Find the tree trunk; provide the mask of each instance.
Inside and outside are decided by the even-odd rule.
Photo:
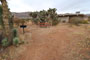
[[[12,37],[11,32],[12,32],[10,28],[9,19],[9,14],[10,16],[8,7],[7,2],[6,0],[0,0],[2,4],[3,13],[3,17],[4,27],[3,33],[6,38],[8,38],[9,42],[13,41],[12,40],[12,38],[11,35]]]

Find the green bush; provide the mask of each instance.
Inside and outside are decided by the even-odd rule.
[[[80,22],[83,24],[88,24],[89,23],[88,20],[84,20]]]
[[[53,21],[52,24],[54,26],[58,24],[60,22],[56,21]]]
[[[18,46],[19,42],[19,38],[17,37],[16,36],[13,40],[13,45]]]
[[[17,35],[17,29],[13,29],[13,34],[14,38],[17,37],[18,33]]]
[[[7,47],[9,44],[8,39],[6,38],[1,41],[3,42],[1,42],[3,47]]]
[[[54,26],[58,24],[60,21],[56,18],[55,17],[53,21],[52,22],[53,27]]]

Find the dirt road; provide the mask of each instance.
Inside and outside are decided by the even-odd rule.
[[[46,28],[42,28],[36,27],[38,28],[34,27],[36,28],[33,27],[34,28],[30,29],[31,27],[29,27],[27,28],[31,30],[27,32],[29,33],[26,33],[27,37],[26,35],[26,38],[29,42],[27,46],[26,45],[26,50],[21,54],[23,55],[21,55],[15,60],[78,60],[81,58],[78,58],[78,52],[74,52],[76,53],[73,52],[78,50],[74,47],[77,47],[78,48],[75,44],[78,42],[74,40],[76,40],[75,36],[77,35],[72,34],[72,33],[74,29],[68,29],[68,27],[66,26],[59,26],[59,25],[55,27]]]

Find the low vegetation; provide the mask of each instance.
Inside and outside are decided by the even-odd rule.
[[[5,37],[2,41],[2,45],[4,48],[8,46],[9,44],[7,37],[6,39]]]
[[[13,40],[13,45],[18,46],[19,42],[19,38],[17,37],[16,36]]]
[[[83,24],[89,24],[89,21],[88,20],[84,20],[79,23]]]
[[[87,20],[80,20],[77,18],[73,18],[70,22],[71,25],[75,25],[79,26],[81,24],[89,24],[89,21]]]
[[[18,35],[17,29],[13,29],[13,36],[14,38],[19,36]]]
[[[16,29],[13,27],[13,21],[12,20],[13,20],[13,15],[10,12],[8,17],[9,20],[8,20],[9,22],[8,22],[9,23],[9,26],[5,26],[5,21],[4,21],[6,18],[5,19],[3,18],[3,8],[2,8],[2,5],[0,5],[0,29],[2,30],[0,32],[2,32],[2,34],[0,36],[2,35],[3,38],[2,39],[0,39],[1,45],[2,45],[2,47],[5,47],[5,48],[8,47],[8,45],[12,45],[14,43],[16,45],[18,44],[18,41],[19,39],[17,39],[18,38],[18,32],[17,32],[17,29]],[[4,28],[8,27],[9,31],[7,29]],[[6,30],[7,30],[7,31]],[[5,32],[6,31],[6,32]],[[8,33],[7,32],[8,32]],[[8,35],[9,34],[9,35]],[[14,41],[13,41],[14,40]]]
[[[30,16],[34,17],[33,18],[33,20],[32,20],[35,24],[42,23],[46,23],[46,22],[53,25],[57,25],[59,22],[58,17],[56,11],[56,9],[55,8],[51,9],[50,7],[50,9],[46,11],[47,10],[43,10],[38,12],[38,11],[30,13]]]

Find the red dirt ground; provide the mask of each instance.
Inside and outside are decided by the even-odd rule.
[[[79,46],[78,47],[78,42],[81,40],[83,40],[83,34],[85,30],[78,27],[72,27],[74,28],[70,27],[66,26],[68,25],[58,24],[60,25],[48,28],[40,28],[36,26],[31,26],[33,27],[29,26],[27,29],[25,35],[26,35],[25,39],[29,42],[25,47],[25,51],[23,51],[23,52],[20,56],[13,60],[84,60],[86,57],[80,57],[80,54],[79,54],[81,50]],[[90,60],[90,55],[86,58],[89,60]],[[87,54],[85,55],[87,56]]]

